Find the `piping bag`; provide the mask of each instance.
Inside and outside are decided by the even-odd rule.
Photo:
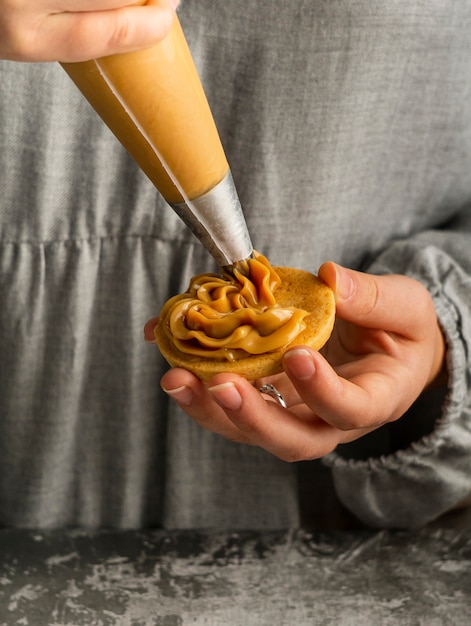
[[[228,163],[199,77],[177,15],[168,35],[154,46],[140,51],[113,55],[90,61],[61,64],[91,105],[153,183],[166,201],[186,224],[220,265],[230,271],[233,265],[243,268],[243,261],[251,257],[253,248],[241,206]]]

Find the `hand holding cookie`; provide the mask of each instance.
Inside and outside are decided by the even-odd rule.
[[[217,374],[207,385],[187,370],[171,369],[162,379],[162,387],[200,425],[231,440],[257,445],[286,461],[319,458],[330,452],[339,444],[354,440],[388,422],[400,418],[428,384],[433,384],[443,370],[444,341],[429,294],[418,282],[403,276],[374,276],[345,269],[328,262],[319,269],[319,277],[333,289],[336,297],[337,319],[331,338],[321,353],[306,347],[294,346],[286,352],[283,358],[285,373],[252,384],[239,376],[228,373]],[[262,383],[272,382],[285,398],[287,410],[257,390]]]

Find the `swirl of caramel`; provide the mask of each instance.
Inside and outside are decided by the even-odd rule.
[[[173,297],[163,307],[161,314],[168,337],[180,352],[198,357],[232,361],[252,355],[260,354],[277,350],[293,340],[305,327],[303,320],[308,312],[292,307],[281,307],[276,303],[275,293],[281,282],[275,271],[263,255],[255,253],[253,258],[247,261],[244,273],[235,268],[232,275],[201,274],[192,279],[187,292]]]

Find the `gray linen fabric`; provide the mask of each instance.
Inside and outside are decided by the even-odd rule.
[[[179,12],[225,146],[256,248],[274,263],[314,270],[327,258],[367,271],[407,273],[424,283],[432,293],[449,346],[450,387],[443,407],[424,397],[404,423],[412,428],[393,444],[393,429],[384,428],[359,446],[346,446],[328,458],[340,500],[363,521],[374,526],[412,526],[426,523],[454,504],[471,489],[471,415],[469,343],[471,336],[471,4],[466,0],[337,0],[259,1],[183,0]],[[287,527],[299,524],[296,466],[283,463],[261,450],[235,445],[200,429],[174,407],[159,389],[159,380],[166,367],[156,349],[143,343],[143,326],[169,296],[185,288],[191,275],[214,267],[211,260],[92,111],[58,64],[0,64],[0,525],[41,526]]]

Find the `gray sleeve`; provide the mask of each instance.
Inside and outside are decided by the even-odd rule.
[[[447,341],[448,386],[443,402],[434,407],[433,398],[421,398],[422,413],[415,412],[413,428],[418,429],[418,436],[404,447],[377,455],[372,454],[363,458],[350,454],[347,447],[326,457],[325,462],[331,466],[338,495],[342,502],[359,518],[372,527],[418,527],[427,523],[453,507],[470,493],[471,487],[471,284],[471,207],[465,209],[446,228],[423,232],[407,240],[394,242],[365,269],[374,274],[398,273],[410,276],[425,285],[433,297],[439,321]],[[438,414],[431,423],[430,418],[434,408]]]

